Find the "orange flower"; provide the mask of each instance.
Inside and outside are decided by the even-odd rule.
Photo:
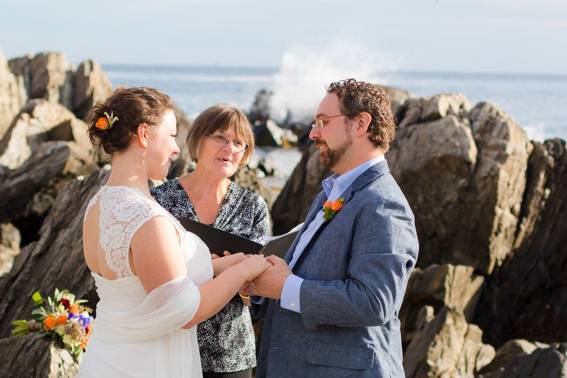
[[[50,315],[48,315],[44,320],[43,325],[44,323],[44,329],[49,330],[53,329],[56,326],[57,320],[54,316]]]
[[[343,205],[343,202],[339,200],[337,200],[332,203],[330,207],[334,212],[336,212],[340,211]]]
[[[73,314],[79,314],[79,308],[77,304],[72,304],[69,309],[69,312]]]
[[[88,344],[89,341],[88,338],[85,337],[81,342],[80,348],[85,349]]]
[[[65,314],[61,315],[59,315],[57,319],[57,325],[62,325],[66,324],[67,319],[67,315]]]
[[[325,221],[329,221],[342,209],[344,202],[344,197],[343,199],[342,197],[337,200],[332,202],[330,201],[325,201],[322,208],[323,212],[323,217]]]
[[[110,126],[107,118],[105,117],[101,117],[96,121],[95,126],[96,128],[100,130],[107,130],[109,127]]]

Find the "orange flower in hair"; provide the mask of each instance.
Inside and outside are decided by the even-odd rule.
[[[110,129],[113,125],[114,123],[118,121],[118,117],[114,116],[112,111],[109,116],[108,112],[104,112],[104,116],[99,118],[95,123],[95,127],[100,130],[105,130]]]
[[[109,128],[109,124],[107,119],[104,117],[100,117],[96,122],[95,127],[100,130],[105,130]]]

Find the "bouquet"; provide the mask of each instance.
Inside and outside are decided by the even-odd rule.
[[[67,290],[60,291],[55,289],[54,296],[44,300],[38,290],[32,295],[32,299],[36,307],[32,312],[32,320],[14,320],[12,323],[13,326],[12,335],[25,335],[31,332],[39,332],[45,336],[55,338],[55,340],[61,342],[77,362],[88,343],[88,336],[92,333],[93,319],[91,315],[92,309],[83,305],[87,300],[76,300],[74,295]]]

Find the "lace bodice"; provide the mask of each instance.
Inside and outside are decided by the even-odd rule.
[[[100,205],[99,232],[100,245],[104,253],[106,265],[115,272],[118,278],[133,276],[129,262],[129,251],[131,242],[134,235],[139,228],[153,217],[160,216],[166,217],[172,221],[180,233],[184,231],[176,219],[155,201],[149,198],[136,188],[124,186],[102,186],[100,190],[90,201],[86,213],[98,200]]]
[[[177,220],[156,202],[137,189],[126,187],[103,186],[90,202],[86,214],[94,204],[100,209],[99,220],[99,243],[109,268],[116,272],[118,279],[108,279],[92,272],[99,298],[96,308],[96,323],[80,368],[79,377],[160,377],[193,378],[202,376],[196,328],[182,329],[195,316],[201,301],[199,286],[214,277],[210,253],[204,242],[195,235],[186,231]],[[139,278],[132,274],[129,262],[129,251],[132,238],[138,229],[146,222],[155,216],[164,216],[171,220],[178,232],[180,251],[187,269],[186,275],[171,280],[147,293]]]

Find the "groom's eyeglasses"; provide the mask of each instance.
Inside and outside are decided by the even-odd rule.
[[[345,117],[345,115],[339,114],[340,115],[327,116],[323,116],[315,119],[313,124],[311,125],[312,129],[319,130],[319,131],[323,129],[328,124],[328,120],[333,118],[344,117]]]
[[[247,145],[244,141],[237,139],[231,139],[222,134],[218,133],[209,136],[210,139],[214,142],[220,146],[227,146],[228,144],[232,144],[234,151],[234,152],[239,153],[245,151],[248,147],[248,143]]]

